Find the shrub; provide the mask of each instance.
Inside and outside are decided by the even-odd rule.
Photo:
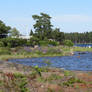
[[[39,43],[39,39],[36,37],[32,37],[30,40],[30,45],[32,46],[40,44]]]
[[[49,41],[49,44],[55,46],[59,45],[59,42],[55,41]]]
[[[2,44],[3,42],[4,47],[13,47],[22,46],[26,45],[27,41],[26,39],[14,38],[4,38],[2,39],[1,40]]]
[[[70,76],[71,74],[71,72],[69,71],[64,71],[64,76]]]
[[[0,47],[4,47],[4,44],[1,40],[0,43]]]
[[[48,41],[39,41],[39,44],[42,46],[46,46],[50,45],[55,46],[59,45],[59,43],[55,41],[50,41],[46,40]]]
[[[9,92],[30,92],[27,86],[28,82],[27,76],[26,78],[25,75],[24,75],[20,73],[13,73],[15,74],[11,73],[5,73],[1,75],[3,76],[3,78],[2,82],[3,80],[3,87],[2,87],[4,90],[3,92],[7,92],[5,90],[9,90],[7,91]]]
[[[62,84],[66,86],[74,85],[72,84],[76,83],[85,83],[85,82],[79,79],[72,77],[67,81]]]
[[[11,50],[9,48],[5,48],[1,47],[0,50],[0,55],[4,55],[11,54]]]
[[[65,45],[70,47],[74,45],[72,41],[70,40],[65,40],[64,42],[64,46]]]
[[[47,46],[49,44],[48,41],[39,41],[40,46]]]
[[[56,74],[51,74],[51,76],[50,76],[45,80],[48,81],[57,80],[62,79],[62,77]]]

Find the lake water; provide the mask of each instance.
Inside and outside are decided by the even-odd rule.
[[[46,61],[50,62],[51,64],[50,65],[51,67],[64,68],[66,70],[75,70],[88,71],[92,71],[92,52],[86,52],[83,54],[79,54],[79,52],[75,52],[75,55],[71,56],[65,56],[61,57],[63,56],[50,57],[46,57],[32,58],[18,59],[12,59],[8,61],[10,62],[14,62],[20,64],[22,64],[30,66],[36,66],[36,65],[40,67],[43,66],[47,66]]]
[[[76,44],[73,46],[84,47],[92,47],[92,44]]]

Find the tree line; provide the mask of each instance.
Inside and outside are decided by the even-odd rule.
[[[57,28],[52,28],[54,27],[51,22],[51,18],[48,14],[42,13],[39,14],[41,15],[33,15],[32,18],[33,18],[35,22],[33,26],[33,30],[32,28],[30,32],[31,39],[30,37],[30,42],[28,43],[32,42],[30,43],[36,44],[42,41],[46,41],[47,42],[48,40],[52,40],[61,43],[59,44],[64,44],[65,39],[66,40],[70,40],[74,43],[92,43],[92,32],[88,32],[80,33],[76,32],[72,33],[65,33],[59,30],[61,29]],[[0,38],[3,39],[1,38],[5,38],[8,36],[6,35],[13,36],[17,36],[17,37],[21,35],[17,29],[15,28],[11,28],[10,26],[6,26],[5,22],[4,24],[3,21],[0,21]]]
[[[67,39],[72,41],[74,43],[92,43],[92,32],[85,32],[81,33],[75,32],[73,33],[65,33],[65,37],[66,41]]]

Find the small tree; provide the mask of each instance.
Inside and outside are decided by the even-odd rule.
[[[9,32],[9,30],[12,28],[10,26],[6,26],[0,19],[0,38],[5,38]]]
[[[16,28],[12,28],[14,29],[11,29],[10,34],[10,36],[15,36],[19,37],[20,33],[19,32]]]
[[[70,47],[74,45],[74,43],[70,40],[65,40],[64,42],[64,46],[65,45]]]
[[[32,46],[40,44],[39,43],[39,39],[36,37],[31,37],[30,40],[30,45]]]
[[[33,25],[35,30],[36,35],[35,36],[39,38],[40,40],[44,40],[47,36],[47,39],[50,39],[51,37],[51,33],[52,29],[51,20],[50,22],[51,18],[48,14],[42,13],[41,12],[39,17],[39,15],[34,15],[32,16],[36,23]]]
[[[30,35],[31,36],[33,36],[33,32],[31,28]]]

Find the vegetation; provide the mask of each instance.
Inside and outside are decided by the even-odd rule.
[[[68,81],[63,83],[63,85],[68,86],[73,86],[74,83],[84,83],[85,85],[85,82],[81,80],[74,77],[71,77]]]
[[[9,36],[12,36],[10,37],[14,36],[19,37],[20,35],[19,31],[15,28],[12,28],[9,33]]]
[[[8,36],[6,35],[10,32],[8,31],[12,28],[10,26],[6,26],[3,22],[3,21],[0,20],[0,38],[4,38]]]
[[[31,29],[30,35],[37,39],[38,37],[39,41],[44,41],[48,43],[51,38],[52,42],[51,40],[52,44],[56,45],[55,42],[56,41],[60,43],[63,43],[64,37],[64,33],[59,31],[61,30],[58,28],[53,29],[52,27],[54,26],[51,24],[51,18],[48,14],[42,13],[41,12],[39,17],[39,15],[34,15],[32,16],[36,23],[32,26],[34,26],[34,31],[35,29],[34,33]]]
[[[92,87],[91,87],[92,85],[90,81],[92,80],[92,77],[89,76],[92,76],[92,73],[91,72],[87,73],[88,72],[70,71],[72,72],[68,71],[65,71],[60,69],[54,68],[47,68],[47,73],[45,70],[44,72],[44,67],[42,68],[37,67],[39,66],[32,67],[24,66],[16,64],[12,65],[12,64],[9,63],[9,66],[7,62],[5,62],[6,63],[5,65],[3,61],[3,63],[0,64],[3,65],[4,68],[8,68],[8,72],[7,70],[3,70],[2,66],[0,72],[0,91],[2,92],[6,92],[8,90],[10,92],[36,92],[36,91],[40,92],[41,89],[42,91],[43,92],[72,92],[72,91],[69,90],[73,90],[73,92],[75,92],[75,91],[79,92],[85,88],[85,92],[92,92]],[[87,78],[91,77],[90,78],[90,79]],[[90,90],[90,91],[87,90],[91,89]],[[40,76],[39,74],[40,71]],[[11,65],[11,67],[9,67],[10,66]]]
[[[65,40],[64,43],[64,45],[71,47],[74,45],[71,40]]]
[[[23,39],[19,37],[20,35],[19,31],[15,28],[11,28],[10,26],[6,26],[1,20],[0,23],[0,60],[6,60],[4,61],[0,61],[0,92],[76,92],[77,88],[78,88],[79,91],[78,92],[83,92],[79,89],[85,89],[86,92],[89,92],[89,89],[91,90],[90,92],[92,92],[92,85],[91,80],[92,82],[92,77],[88,77],[90,76],[85,72],[84,73],[77,71],[72,71],[57,69],[50,68],[51,62],[45,60],[43,63],[47,66],[45,67],[41,67],[35,66],[33,67],[25,66],[13,63],[8,62],[7,63],[8,59],[17,58],[27,58],[36,57],[55,56],[60,56],[73,55],[73,52],[78,51],[91,51],[92,53],[92,48],[74,47],[74,44],[81,43],[92,43],[92,32],[76,33],[78,32],[72,33],[65,33],[59,30],[61,29],[57,28],[54,28],[54,27],[51,22],[51,18],[50,15],[44,13],[40,13],[40,15],[33,15],[32,18],[33,18],[35,22],[33,26],[34,29],[31,29],[30,34],[30,39]],[[92,73],[89,74],[92,76]],[[70,90],[71,88],[72,90],[72,91]]]
[[[2,92],[6,92],[8,90],[10,92],[30,92],[28,88],[26,86],[28,82],[27,79],[27,77],[20,73],[13,73],[15,74],[11,73],[2,73],[3,78],[4,79],[0,81],[2,82],[1,88],[3,86]]]
[[[73,33],[67,33],[61,32],[59,28],[57,28],[53,29],[54,26],[52,25],[51,20],[51,16],[48,16],[50,15],[44,13],[40,13],[40,15],[33,15],[32,18],[34,19],[35,23],[33,26],[34,28],[34,32],[31,28],[30,35],[31,36],[30,40],[24,43],[22,43],[21,47],[23,44],[28,46],[41,45],[50,45],[48,44],[56,46],[59,45],[63,45],[70,46],[68,47],[75,45],[72,43],[92,43],[92,32],[88,32],[80,33],[77,32]],[[20,39],[13,39],[12,36],[14,36],[19,37],[20,35],[19,31],[16,28],[12,28],[12,30],[10,26],[6,26],[1,20],[0,22],[0,44],[1,48],[3,46],[8,46],[12,47],[11,42],[12,41],[14,41],[15,42],[14,40],[19,40]],[[5,38],[9,35],[8,34],[12,37],[10,38],[4,39],[8,41],[8,45],[6,45],[5,40],[3,43],[1,39],[4,38]],[[16,45],[13,46],[20,46],[19,41],[17,44],[17,41],[16,42]],[[11,41],[10,40],[11,38]]]
[[[81,33],[76,32],[72,33],[65,33],[65,38],[66,40],[70,40],[74,43],[92,43],[92,32],[87,32]]]
[[[7,37],[9,38],[4,38],[0,39],[0,47],[10,47],[11,48],[19,46],[25,46],[27,44],[27,40],[25,39],[15,38]]]

